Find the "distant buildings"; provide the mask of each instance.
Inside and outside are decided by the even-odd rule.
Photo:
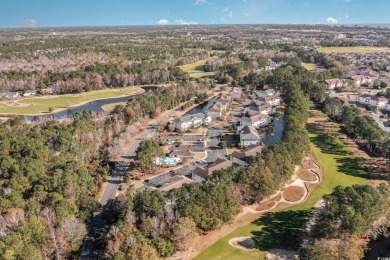
[[[333,40],[340,40],[348,38],[346,37],[348,36],[344,33],[333,33],[331,37],[332,37]]]
[[[363,75],[353,75],[355,76],[351,76],[350,78],[355,84],[359,86],[363,84],[367,84],[372,83],[372,77]]]
[[[364,95],[359,95],[357,99],[357,102],[364,105],[367,105],[380,108],[385,108],[385,107],[388,102],[389,101],[385,98],[376,96],[372,96],[367,94],[362,94]]]
[[[343,87],[345,83],[346,82],[342,79],[336,78],[332,78],[334,79],[328,79],[324,81],[325,88],[329,90],[333,90],[337,87]]]
[[[33,90],[26,90],[25,92],[24,90],[23,96],[25,97],[32,96],[33,96],[37,93]]]

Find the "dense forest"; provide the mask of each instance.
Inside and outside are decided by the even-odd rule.
[[[336,187],[332,194],[324,196],[324,206],[319,210],[318,215],[314,220],[314,225],[306,236],[305,242],[302,246],[299,253],[302,260],[349,259],[362,259],[364,255],[367,238],[376,237],[384,231],[388,225],[389,217],[389,193],[387,185],[383,184],[377,189],[371,186],[355,185],[351,187]]]

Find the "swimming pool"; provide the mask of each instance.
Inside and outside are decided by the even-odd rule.
[[[163,158],[160,157],[156,158],[156,161],[157,165],[175,165],[181,161],[181,158],[167,158],[169,157]]]

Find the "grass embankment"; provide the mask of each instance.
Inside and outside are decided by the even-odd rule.
[[[213,72],[204,72],[204,67],[206,60],[202,60],[195,63],[188,64],[181,66],[178,67],[185,72],[190,73],[190,76],[194,78],[202,78],[212,76],[216,74]],[[195,73],[197,74],[192,74],[191,76],[191,73]]]
[[[119,102],[117,103],[113,103],[105,105],[102,106],[102,109],[107,112],[109,112],[113,111],[114,108],[118,105],[125,105],[128,103],[126,102]]]
[[[317,201],[321,199],[324,195],[332,192],[333,188],[339,185],[346,186],[350,186],[356,184],[369,184],[367,172],[363,165],[351,154],[339,139],[329,134],[320,132],[310,134],[311,144],[311,148],[319,164],[321,165],[323,173],[323,182],[315,189],[307,200],[302,204],[288,208],[282,211],[268,213],[251,224],[236,230],[225,237],[219,240],[213,245],[194,259],[198,260],[205,259],[264,259],[267,250],[274,248],[295,249],[299,246],[298,237],[300,228],[302,227],[310,213],[311,209]],[[230,239],[242,236],[251,236],[256,242],[258,250],[252,251],[244,251],[232,247],[228,243]]]
[[[318,48],[319,53],[320,52],[327,53],[337,52],[338,53],[357,53],[361,54],[372,53],[381,53],[379,52],[388,53],[390,52],[390,48],[386,47],[380,47],[362,46],[355,46],[351,47],[324,47]]]
[[[317,69],[317,65],[313,63],[301,63],[302,66],[306,69],[310,71],[315,71]]]
[[[79,105],[83,103],[88,102],[95,100],[102,99],[118,97],[132,94],[143,91],[140,87],[127,87],[129,88],[114,89],[110,89],[95,91],[88,92],[77,94],[72,94],[49,96],[26,98],[22,98],[15,100],[4,101],[0,102],[0,113],[5,114],[33,115],[36,114],[48,113],[50,107],[54,110],[62,109],[73,106]]]

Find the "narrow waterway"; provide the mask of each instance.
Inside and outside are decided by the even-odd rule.
[[[185,115],[191,115],[199,113],[205,113],[208,108],[212,105],[216,98],[217,97],[214,97],[209,100],[202,103],[188,111]]]
[[[105,114],[109,114],[101,108],[102,106],[114,103],[124,102],[128,101],[134,97],[145,94],[143,93],[141,94],[112,98],[97,100],[93,101],[77,106],[68,108],[64,110],[58,112],[35,116],[33,115],[26,115],[25,120],[29,121],[36,120],[40,120],[61,119],[69,118],[78,112],[85,110],[104,113]],[[144,92],[151,91],[155,91],[159,87],[151,86],[141,87],[146,91]]]
[[[273,120],[273,126],[264,131],[261,135],[263,143],[268,147],[280,142],[282,139],[283,134],[284,120],[283,116],[275,116]]]

